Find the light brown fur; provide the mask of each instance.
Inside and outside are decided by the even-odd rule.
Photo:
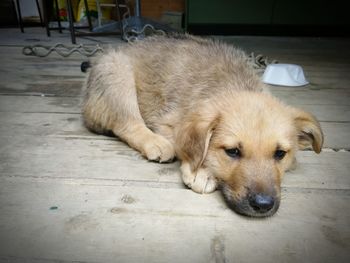
[[[243,52],[229,45],[186,35],[174,38],[156,37],[135,43],[104,55],[95,62],[90,71],[86,83],[86,92],[83,108],[83,115],[87,127],[96,132],[111,131],[150,160],[156,160],[162,162],[172,160],[175,156],[182,161],[181,167],[183,182],[194,191],[202,193],[212,192],[220,185],[228,204],[239,213],[252,216],[267,216],[272,214],[278,209],[280,197],[280,185],[284,172],[293,165],[296,150],[311,146],[316,152],[320,152],[323,144],[323,135],[317,120],[308,113],[285,105],[270,95],[263,92],[265,87],[253,70],[247,63],[247,58]],[[273,208],[258,210],[252,203],[252,198],[263,198],[263,202],[273,199]],[[237,158],[228,155],[227,150],[238,148],[241,155]],[[278,161],[275,156],[277,150],[284,150],[287,155]]]

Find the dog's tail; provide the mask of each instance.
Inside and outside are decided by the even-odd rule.
[[[82,72],[86,73],[89,67],[90,69],[91,65],[90,61],[85,61],[83,62],[82,62],[80,67]]]

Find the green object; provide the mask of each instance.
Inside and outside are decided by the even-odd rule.
[[[58,208],[58,206],[54,206],[50,207],[50,210],[57,210]]]
[[[271,22],[271,17],[273,4],[274,0],[267,0],[263,1],[259,0],[219,0],[215,1],[203,0],[187,0],[187,23],[190,24],[266,24]]]
[[[347,1],[339,0],[328,1],[322,0],[267,0],[263,1],[259,0],[218,0],[214,1],[204,0],[187,0],[186,11],[186,25],[292,25],[350,25],[350,17],[348,13]]]

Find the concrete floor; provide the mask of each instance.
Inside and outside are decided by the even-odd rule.
[[[161,164],[147,162],[136,152],[114,138],[92,134],[83,127],[79,107],[81,86],[85,76],[80,71],[80,63],[87,59],[77,54],[65,59],[54,54],[46,58],[28,57],[22,55],[22,46],[36,44],[53,45],[58,42],[70,43],[68,34],[55,34],[48,39],[43,28],[26,28],[24,35],[17,29],[0,29],[0,258],[0,262],[239,262],[349,262],[350,254],[350,39],[247,37],[225,37],[223,40],[232,42],[249,52],[261,53],[284,63],[294,63],[302,65],[311,84],[300,88],[271,87],[272,93],[288,103],[305,109],[315,114],[321,122],[325,135],[325,149],[319,156],[307,150],[298,154],[299,165],[296,170],[287,174],[283,182],[283,195],[281,207],[276,215],[270,218],[257,220],[239,216],[227,208],[220,194],[200,195],[185,188],[181,181],[177,163]],[[123,45],[119,38],[113,37],[77,39],[86,44]]]

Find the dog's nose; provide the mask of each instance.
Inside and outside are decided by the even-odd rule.
[[[273,208],[275,203],[275,199],[272,196],[264,194],[255,194],[250,196],[249,201],[250,206],[257,212],[259,213],[263,213],[267,212]]]

